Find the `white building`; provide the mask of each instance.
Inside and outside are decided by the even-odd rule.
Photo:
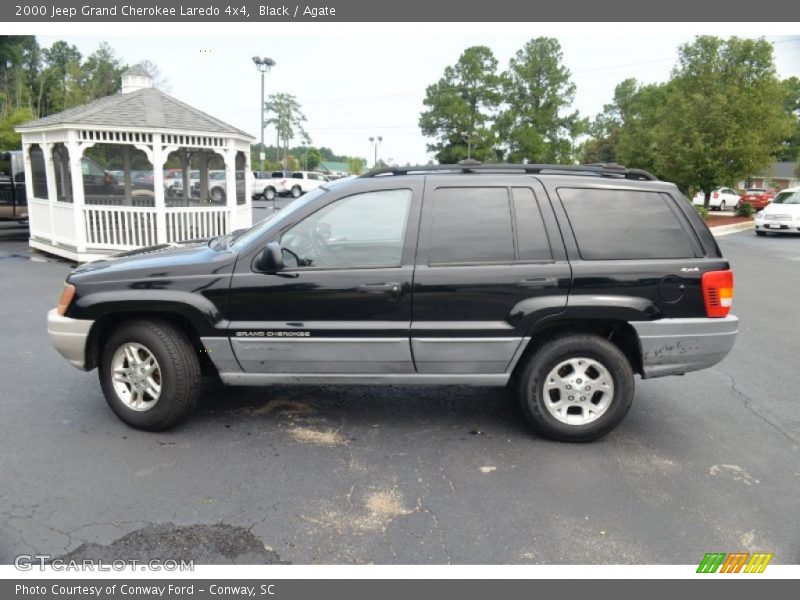
[[[255,138],[152,87],[152,77],[139,65],[123,73],[121,93],[17,126],[22,137],[30,228],[30,247],[78,261],[94,260],[119,251],[224,234],[251,225],[250,143]]]

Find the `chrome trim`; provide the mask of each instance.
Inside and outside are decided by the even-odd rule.
[[[86,345],[90,330],[94,322],[93,320],[79,320],[59,315],[55,307],[47,312],[47,331],[52,343],[57,351],[71,364],[77,368],[85,370],[86,360]]]
[[[682,374],[711,367],[724,359],[733,347],[738,331],[738,318],[732,315],[722,318],[680,318],[633,322],[630,323],[638,334],[641,346],[644,378],[649,378]]]
[[[331,373],[327,374],[305,373],[290,374],[284,373],[220,373],[220,377],[226,385],[257,386],[275,384],[304,384],[349,385],[375,384],[390,385],[464,385],[484,387],[501,387],[507,384],[509,377],[507,373],[501,374],[478,375],[472,374],[418,374],[414,373],[400,374],[345,374]]]

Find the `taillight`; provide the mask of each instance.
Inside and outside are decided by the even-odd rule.
[[[718,196],[718,192],[713,192],[713,198],[717,198]]]
[[[75,286],[71,284],[65,284],[65,285],[58,303],[57,308],[57,313],[62,316],[64,316],[75,295]]]
[[[728,316],[732,303],[734,290],[733,277],[733,273],[730,269],[723,271],[711,271],[703,273],[701,281],[703,294],[707,317],[716,318]]]

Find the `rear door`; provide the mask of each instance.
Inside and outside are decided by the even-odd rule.
[[[411,342],[417,372],[431,374],[459,373],[494,374],[505,372],[523,347],[523,341],[536,321],[562,312],[566,306],[570,283],[570,268],[550,204],[540,184],[531,177],[464,175],[464,176],[427,176],[414,283],[414,301]]]

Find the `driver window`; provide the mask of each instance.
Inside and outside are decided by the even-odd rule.
[[[363,193],[343,198],[321,209],[308,217],[283,234],[280,241],[283,251],[283,259],[286,267],[347,268],[400,267],[407,221],[412,195],[411,190],[403,189]]]

